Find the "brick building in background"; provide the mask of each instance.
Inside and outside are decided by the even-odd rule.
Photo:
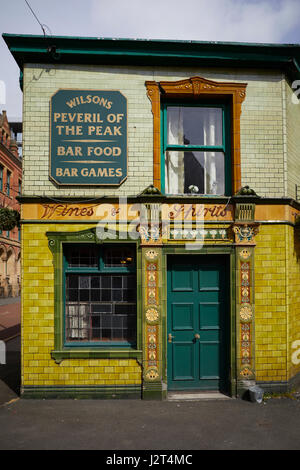
[[[233,397],[240,396],[256,382],[265,390],[284,391],[300,382],[300,259],[299,226],[300,206],[295,189],[300,180],[300,106],[293,98],[293,82],[300,79],[300,45],[245,44],[55,37],[12,35],[3,36],[20,69],[23,91],[24,173],[22,198],[22,393],[30,397],[73,396],[166,398],[175,393],[196,393],[206,390],[218,391]],[[134,232],[138,211],[140,226]],[[157,225],[148,226],[150,215]]]
[[[20,206],[16,197],[21,194],[22,172],[22,162],[19,154],[18,143],[16,139],[15,130],[21,132],[21,123],[15,123],[12,127],[8,122],[6,111],[3,111],[0,115],[0,208],[7,208],[20,212]],[[8,297],[20,295],[20,265],[21,259],[20,234],[20,230],[17,226],[10,230],[0,230],[0,297]]]

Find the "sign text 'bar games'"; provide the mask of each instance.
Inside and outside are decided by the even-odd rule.
[[[103,90],[78,90],[60,89],[52,96],[50,106],[50,176],[57,184],[64,185],[119,185],[127,178],[127,100],[119,91]]]

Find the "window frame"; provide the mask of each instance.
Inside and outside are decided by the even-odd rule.
[[[3,192],[4,184],[3,185],[4,181],[4,168],[1,164],[0,166],[0,191]]]
[[[151,103],[151,108],[153,116],[153,184],[157,189],[161,190],[161,104],[163,100],[172,99],[187,100],[203,99],[228,101],[230,105],[231,117],[231,180],[232,194],[236,194],[241,187],[241,169],[240,146],[240,119],[242,108],[242,104],[246,96],[246,91],[247,83],[235,82],[226,82],[209,80],[198,76],[194,76],[187,79],[175,81],[146,81],[145,84],[147,91],[147,95]]]
[[[97,236],[95,227],[75,232],[45,232],[48,239],[48,245],[53,255],[54,301],[54,347],[51,351],[51,356],[58,365],[65,359],[96,359],[100,358],[121,359],[135,359],[140,365],[142,360],[142,277],[141,270],[142,256],[140,248],[140,239],[133,240],[126,237],[126,233],[120,232],[118,239],[100,240]],[[92,347],[90,344],[80,348],[64,344],[64,295],[65,289],[64,282],[63,259],[63,245],[68,243],[77,244],[84,243],[107,244],[105,243],[122,245],[124,243],[136,246],[137,307],[137,342],[136,347],[129,346],[123,347],[115,346],[100,346]]]
[[[12,175],[11,171],[7,170],[6,175],[6,194],[9,198],[10,197],[11,183],[11,175]]]
[[[190,102],[189,100],[179,101],[168,100],[161,103],[161,123],[162,127],[161,136],[161,193],[171,196],[184,195],[190,195],[190,193],[179,193],[181,194],[166,193],[165,188],[165,165],[166,153],[167,151],[176,150],[183,152],[187,150],[201,152],[224,152],[224,174],[225,180],[224,184],[225,190],[223,194],[200,193],[195,195],[207,197],[218,197],[229,196],[231,193],[231,157],[230,126],[231,122],[230,115],[230,108],[228,104],[229,103],[205,101],[203,100]],[[168,135],[167,124],[167,110],[171,107],[220,108],[222,109],[222,145],[218,146],[202,145],[168,144],[167,139]]]
[[[98,260],[97,266],[93,267],[79,267],[69,266],[66,254],[66,248],[78,246],[78,243],[63,243],[63,269],[64,273],[63,278],[63,300],[64,306],[63,313],[64,317],[63,326],[64,347],[81,348],[87,346],[93,348],[113,348],[117,347],[124,348],[136,348],[137,342],[137,329],[136,332],[136,341],[132,343],[128,341],[83,341],[67,341],[66,334],[66,322],[67,314],[66,309],[67,305],[66,296],[67,289],[66,280],[68,274],[86,275],[99,274],[135,274],[137,277],[136,268],[136,249],[135,252],[135,262],[133,266],[115,267],[105,267],[104,262],[104,248],[112,246],[117,243],[107,243],[100,245],[92,243],[81,243],[81,245],[86,245],[95,246],[97,254]],[[134,244],[126,243],[127,246],[133,247]],[[137,307],[137,297],[136,299],[136,309]]]

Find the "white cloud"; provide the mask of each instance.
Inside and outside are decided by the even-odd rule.
[[[108,37],[191,40],[253,42],[300,42],[300,0],[62,0],[53,0],[49,2],[38,0],[29,0],[30,4],[41,22],[48,25],[54,35],[88,36]],[[22,96],[18,82],[19,72],[18,67],[1,37],[0,46],[0,80],[6,84],[6,105],[0,104],[0,109],[7,109],[9,116],[21,115]],[[40,26],[23,0],[9,0],[0,14],[0,31],[23,34],[43,34]]]
[[[105,37],[153,38],[217,41],[256,42],[281,42],[288,33],[298,25],[300,27],[299,12],[299,0],[198,0],[141,0],[111,0],[107,2],[103,0],[92,0],[92,20],[93,28],[98,27],[98,36]]]

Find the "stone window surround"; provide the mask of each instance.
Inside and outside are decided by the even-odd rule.
[[[153,183],[160,191],[161,187],[161,99],[189,99],[200,100],[203,98],[229,99],[231,106],[231,148],[232,170],[232,193],[235,194],[241,187],[241,169],[240,146],[240,125],[241,107],[246,95],[247,83],[217,82],[196,76],[184,80],[176,81],[146,81],[147,95],[150,100],[152,105],[153,123]]]

